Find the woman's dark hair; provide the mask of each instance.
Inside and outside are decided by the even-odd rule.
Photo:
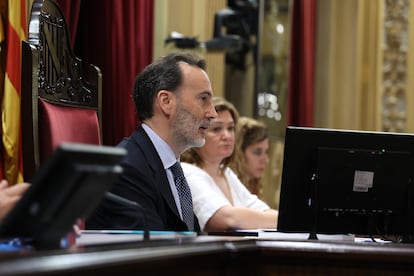
[[[175,91],[182,84],[182,72],[179,63],[181,62],[186,63],[192,66],[196,66],[204,70],[206,69],[205,61],[192,53],[183,52],[179,53],[173,53],[163,57],[159,58],[149,65],[136,77],[133,90],[133,94],[137,115],[140,121],[153,117],[153,105],[157,92],[161,90]]]

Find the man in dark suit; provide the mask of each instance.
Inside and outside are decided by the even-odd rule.
[[[124,170],[119,180],[110,192],[140,205],[124,204],[117,200],[104,199],[96,211],[86,222],[86,229],[135,229],[184,231],[189,230],[199,231],[198,219],[194,216],[194,222],[185,224],[183,216],[186,212],[181,209],[180,196],[174,182],[174,177],[170,167],[179,160],[180,154],[191,147],[199,147],[205,144],[205,132],[211,121],[217,114],[212,103],[212,90],[210,81],[205,69],[205,61],[187,53],[174,53],[161,58],[146,67],[137,77],[135,81],[133,95],[138,117],[142,123],[132,135],[122,141],[119,146],[127,148],[127,156],[122,165]]]

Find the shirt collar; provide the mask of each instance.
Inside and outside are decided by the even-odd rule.
[[[173,151],[169,145],[155,132],[146,124],[142,122],[142,126],[144,130],[148,135],[156,150],[158,154],[159,155],[164,167],[164,169],[167,169],[177,162],[177,160]]]

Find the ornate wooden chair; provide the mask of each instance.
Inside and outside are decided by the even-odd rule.
[[[29,181],[41,164],[61,142],[73,142],[89,144],[101,144],[101,105],[102,77],[99,68],[93,65],[89,65],[85,75],[82,60],[75,56],[72,50],[68,31],[65,19],[61,10],[56,2],[52,0],[35,0],[32,6],[28,32],[28,40],[22,43],[22,74],[21,97],[22,139],[23,163],[23,172],[25,181]]]

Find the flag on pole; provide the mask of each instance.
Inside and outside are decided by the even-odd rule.
[[[2,177],[8,180],[10,184],[18,183],[23,181],[21,149],[21,130],[20,109],[21,53],[21,42],[27,38],[26,30],[27,26],[26,21],[26,0],[0,0],[0,6],[2,18],[2,23],[0,26],[0,53],[2,62],[0,96],[1,94],[1,123],[2,145]]]

